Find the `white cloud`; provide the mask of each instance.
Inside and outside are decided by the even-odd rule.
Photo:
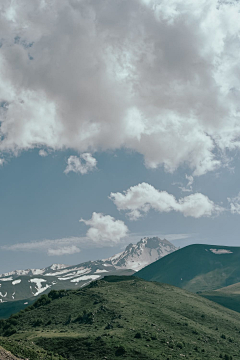
[[[0,166],[2,166],[5,162],[6,161],[2,158],[0,158]]]
[[[48,152],[46,150],[42,149],[40,151],[39,149],[39,154],[41,157],[45,157],[48,156]]]
[[[124,222],[120,220],[115,220],[112,216],[108,215],[104,215],[100,213],[93,212],[92,217],[90,220],[81,219],[80,222],[84,222],[87,226],[91,226],[88,230],[86,236],[94,242],[103,244],[104,243],[112,245],[119,243],[128,233],[128,229]]]
[[[189,177],[187,174],[185,176],[188,181],[187,185],[185,186],[187,187],[182,186],[178,187],[184,192],[191,192],[193,191],[192,186],[192,185],[194,181],[194,177],[190,175]]]
[[[218,154],[226,150],[239,149],[240,122],[239,118],[240,64],[239,59],[240,3],[221,4],[216,0],[141,0],[124,1],[86,0],[75,2],[68,0],[39,1],[25,0],[12,2],[2,0],[0,6],[1,51],[0,56],[0,114],[1,118],[0,151],[17,153],[36,147],[44,147],[55,150],[72,149],[81,153],[125,147],[143,154],[147,166],[153,168],[163,165],[167,171],[172,171],[185,162],[193,171],[195,177],[220,167],[222,159]]]
[[[80,252],[79,246],[83,246],[86,242],[86,237],[72,237],[68,238],[64,238],[52,240],[48,239],[37,241],[31,242],[21,243],[10,245],[4,245],[0,247],[3,250],[15,251],[38,252],[42,252],[46,253],[50,256],[58,256],[68,254],[72,254]]]
[[[230,198],[228,198],[228,202],[230,203],[230,210],[232,214],[240,214],[240,191],[239,193],[236,197]]]
[[[131,220],[136,220],[152,209],[153,209],[159,212],[167,212],[174,211],[181,212],[185,217],[190,216],[195,218],[199,218],[203,216],[211,216],[222,211],[223,209],[215,204],[206,196],[200,193],[195,193],[177,200],[173,195],[168,193],[165,191],[160,191],[156,189],[151,185],[147,183],[142,183],[135,186],[133,186],[123,193],[111,193],[110,198],[118,208],[118,210],[122,210],[126,211]]]
[[[80,250],[77,246],[73,245],[71,246],[65,246],[61,248],[55,249],[48,249],[48,255],[53,256],[72,255],[71,254],[79,253],[80,251]]]
[[[83,153],[85,154],[81,154],[80,157],[74,156],[70,156],[67,161],[68,164],[64,172],[65,173],[67,174],[72,171],[76,173],[87,174],[87,173],[96,169],[97,161],[90,153]]]

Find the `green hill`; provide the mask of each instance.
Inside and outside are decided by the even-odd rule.
[[[193,292],[214,290],[236,283],[240,282],[240,247],[232,247],[209,245],[190,245],[170,254],[140,270],[136,275],[146,280],[155,281],[171,284]]]
[[[203,359],[215,360],[220,358],[229,360],[240,358],[240,314],[224,308],[197,295],[169,285],[145,281],[135,277],[117,277],[111,276],[95,282],[82,289],[64,291],[51,291],[48,295],[44,295],[29,307],[5,320],[0,320],[0,345],[18,357],[33,360],[85,359],[98,360],[134,359],[138,360],[177,359],[181,358],[198,360]]]

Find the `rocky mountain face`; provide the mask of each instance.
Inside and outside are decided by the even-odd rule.
[[[178,249],[167,240],[156,237],[151,238],[145,237],[136,244],[129,244],[123,252],[104,260],[90,261],[73,266],[69,266],[61,264],[54,264],[49,267],[40,269],[17,270],[0,275],[0,303],[26,299],[30,299],[44,293],[48,292],[53,289],[67,289],[83,287],[93,281],[101,278],[107,275],[130,275],[148,265],[168,254]]]
[[[136,244],[129,244],[123,252],[114,256],[109,259],[113,265],[117,267],[131,269],[135,271],[138,271],[144,267],[177,250],[177,248],[171,243],[165,239],[163,240],[157,237],[150,238],[146,237],[142,239]]]

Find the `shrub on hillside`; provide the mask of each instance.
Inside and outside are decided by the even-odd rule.
[[[84,323],[87,324],[92,324],[94,319],[94,316],[92,312],[87,313],[87,312],[85,309],[82,314],[77,317],[74,321],[75,324],[77,322],[82,324]]]
[[[68,295],[68,294],[67,290],[58,290],[60,291],[55,290],[51,290],[48,295],[48,298],[52,300],[56,300],[55,299],[61,298]]]
[[[50,303],[51,301],[51,299],[45,294],[41,296],[33,305],[34,308],[39,308],[37,307],[43,306]]]

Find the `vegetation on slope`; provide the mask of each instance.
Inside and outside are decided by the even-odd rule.
[[[5,320],[0,321],[1,334],[0,345],[20,357],[26,357],[31,360],[50,359],[89,359],[93,360],[106,359],[112,360],[119,359],[179,359],[183,357],[187,359],[228,359],[240,357],[240,314],[233,312],[203,298],[199,296],[169,285],[143,281],[144,280],[132,277],[108,277],[92,283],[88,287],[74,291],[51,291],[48,295],[44,295],[31,306]]]
[[[232,247],[209,245],[190,245],[168,255],[140,270],[136,275],[146,280],[155,281],[166,283],[194,292],[215,290],[235,283],[240,282],[240,247]],[[222,250],[228,251],[228,253],[221,253]]]

